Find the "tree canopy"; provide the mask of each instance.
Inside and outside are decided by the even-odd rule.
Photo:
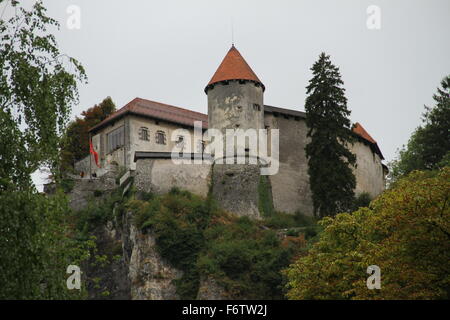
[[[75,162],[80,160],[89,155],[89,134],[88,130],[105,119],[116,110],[116,106],[110,97],[106,97],[101,103],[90,108],[81,114],[82,118],[76,117],[76,119],[70,122],[65,132],[61,145],[61,170],[70,170],[73,166]]]
[[[425,106],[426,111],[423,115],[423,124],[417,128],[411,136],[406,146],[399,151],[399,155],[397,159],[390,163],[390,178],[393,182],[400,177],[414,170],[431,170],[450,164],[450,76],[446,76],[441,82],[441,87],[437,89],[437,93],[432,96],[436,104],[432,107]]]
[[[78,242],[71,234],[72,230],[68,215],[70,211],[66,196],[58,189],[53,196],[40,195],[31,182],[30,175],[40,167],[46,165],[53,171],[57,171],[60,138],[67,122],[73,105],[78,102],[78,84],[86,80],[85,70],[77,60],[60,53],[54,35],[49,31],[59,26],[57,21],[48,17],[41,1],[36,1],[30,10],[26,10],[15,0],[1,2],[12,7],[13,17],[0,21],[0,213],[0,299],[51,299],[82,298],[85,292],[76,290],[69,292],[66,286],[66,272],[68,265],[80,263],[87,253],[88,242]]]
[[[356,162],[356,156],[349,151],[348,146],[354,139],[351,132],[349,116],[350,112],[347,107],[347,100],[345,96],[345,90],[342,86],[343,82],[338,68],[332,64],[328,55],[322,53],[312,67],[313,76],[307,87],[308,96],[305,103],[306,117],[306,123],[309,129],[307,135],[311,139],[305,148],[308,159],[308,171],[314,208],[314,212],[321,217],[335,214],[347,210],[352,204],[354,197],[354,190],[356,182],[352,169]]]
[[[308,253],[287,269],[286,274],[288,278],[288,298],[293,299],[448,299],[450,295],[450,210],[449,202],[450,190],[450,168],[446,167],[438,171],[419,172],[418,170],[399,180],[397,184],[372,202],[369,208],[362,208],[352,213],[340,213],[333,218],[327,217],[320,222],[324,228],[319,240]],[[366,285],[367,269],[371,265],[378,265],[381,270],[381,290],[369,290]]]
[[[51,28],[60,27],[57,21],[46,16],[46,10],[41,1],[36,1],[31,10],[27,10],[20,6],[19,1],[8,1],[16,13],[8,20],[0,20],[0,65],[1,69],[0,84],[0,147],[1,152],[0,173],[0,190],[9,187],[27,186],[31,185],[30,174],[44,164],[54,167],[57,160],[59,138],[67,122],[72,107],[78,100],[77,82],[86,80],[85,70],[77,60],[60,53],[54,35],[50,33]]]

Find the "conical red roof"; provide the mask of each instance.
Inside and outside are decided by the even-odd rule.
[[[264,86],[257,76],[250,67],[237,49],[232,44],[232,46],[223,60],[207,86],[219,82],[229,80],[248,80],[257,82],[261,84],[264,90]]]

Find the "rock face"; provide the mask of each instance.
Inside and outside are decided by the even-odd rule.
[[[130,253],[129,260],[129,277],[131,285],[131,298],[138,300],[172,300],[179,299],[173,280],[178,279],[183,275],[183,272],[169,265],[157,252],[154,235],[150,232],[144,234],[138,231],[132,223],[125,224],[129,227],[129,239],[126,239],[128,248],[125,250]],[[130,221],[131,215],[128,214],[127,220]]]
[[[88,204],[89,198],[93,196],[95,191],[101,191],[104,195],[116,189],[117,188],[116,179],[116,172],[112,171],[98,178],[88,179],[87,178],[81,179],[74,179],[75,184],[72,190],[69,194],[69,203],[71,208],[77,211],[82,209]]]
[[[173,267],[157,252],[156,239],[151,230],[144,233],[137,229],[133,223],[133,213],[129,211],[119,217],[113,212],[113,219],[105,224],[99,225],[90,233],[96,237],[96,251],[82,268],[85,272],[88,295],[89,299],[124,299],[147,300],[176,300],[180,298],[176,291],[175,281],[183,276],[183,271]],[[117,188],[114,175],[106,175],[93,181],[77,180],[73,189],[69,194],[71,207],[75,210],[84,209],[95,190],[100,190],[103,197]],[[201,279],[198,295],[198,299],[210,300],[224,299],[223,291],[212,278]],[[99,262],[97,257],[102,257]]]
[[[199,292],[198,290],[197,300],[222,300],[229,299],[224,290],[214,279],[210,277],[205,277],[207,278],[202,278],[200,281]]]

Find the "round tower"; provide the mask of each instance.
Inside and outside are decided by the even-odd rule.
[[[263,98],[265,87],[244,59],[237,49],[233,45],[225,57],[205,89],[208,99],[208,116],[209,128],[220,129],[224,135],[226,129],[264,129],[264,105]]]
[[[247,137],[252,134],[248,129],[256,129],[253,133],[257,143],[259,129],[264,129],[264,105],[263,98],[265,87],[233,44],[205,89],[208,99],[208,130],[213,129],[221,130],[223,136],[224,158],[220,158],[217,154],[212,154],[215,159],[212,172],[212,193],[214,197],[223,208],[239,215],[249,216],[255,218],[260,218],[259,205],[260,201],[259,194],[261,180],[260,175],[260,165],[254,144],[250,149],[250,141]],[[227,129],[232,129],[240,131],[244,138],[233,140],[227,135]],[[233,159],[226,154],[226,142],[235,140]],[[235,130],[231,132],[240,135]]]

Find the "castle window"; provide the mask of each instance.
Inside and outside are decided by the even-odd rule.
[[[108,153],[112,152],[117,149],[123,146],[124,144],[124,127],[122,126],[108,133],[107,138],[108,144],[107,142],[108,149]]]
[[[253,104],[253,109],[256,111],[260,111],[261,109],[261,108],[259,104]]]
[[[166,135],[164,131],[157,131],[155,137],[156,142],[157,144],[161,144],[165,145],[166,143]]]
[[[149,141],[149,132],[147,127],[141,127],[139,130],[139,138],[140,140]]]

